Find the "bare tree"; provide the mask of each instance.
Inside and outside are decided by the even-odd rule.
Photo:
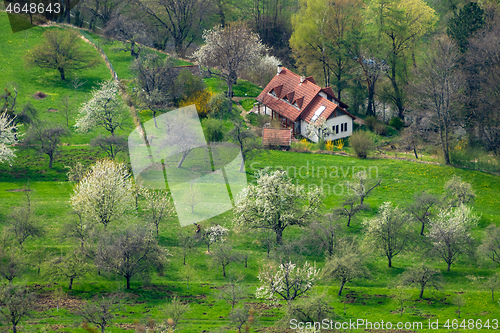
[[[353,195],[345,197],[342,203],[340,208],[334,210],[334,214],[337,214],[341,216],[347,217],[347,227],[349,227],[352,219],[356,214],[362,210],[368,208],[360,203],[358,205],[358,200],[360,200],[361,196]],[[363,198],[369,193],[365,193]]]
[[[86,255],[82,249],[78,248],[63,256],[59,256],[51,260],[50,265],[51,269],[50,270],[51,276],[56,277],[56,276],[63,277],[69,280],[68,290],[72,290],[73,285],[73,281],[77,278],[82,277],[89,271],[90,267],[87,261]]]
[[[494,294],[496,289],[500,288],[500,277],[498,273],[496,273],[488,278],[488,279],[483,285],[484,288],[490,290],[491,292],[492,302],[495,302],[495,299]]]
[[[402,285],[415,285],[420,289],[419,298],[423,298],[423,294],[426,287],[432,287],[436,289],[436,290],[440,290],[443,282],[441,272],[437,270],[432,269],[424,264],[420,264],[413,267],[401,274],[400,281]]]
[[[481,245],[479,246],[478,251],[480,253],[484,256],[492,260],[495,264],[500,264],[500,227],[498,227],[492,222],[485,230],[484,237]]]
[[[360,171],[353,175],[353,181],[351,182],[349,181],[345,183],[347,187],[354,192],[355,196],[359,197],[360,202],[359,206],[363,207],[364,202],[365,198],[369,195],[369,193],[381,184],[381,179],[371,179],[369,175],[364,171]]]
[[[309,226],[308,230],[303,239],[304,246],[310,245],[315,250],[319,250],[328,257],[334,254],[342,238],[342,229],[335,219],[335,215],[327,215],[322,222],[316,221]]]
[[[17,333],[17,326],[21,320],[29,315],[33,309],[35,299],[34,295],[24,288],[16,286],[5,286],[0,291],[0,313],[12,326],[13,333]]]
[[[413,217],[419,222],[421,223],[421,228],[420,235],[424,236],[424,231],[425,227],[428,223],[432,214],[432,208],[439,204],[439,199],[435,196],[424,191],[419,194],[414,194],[414,201],[408,206],[408,210]]]
[[[128,149],[128,142],[126,137],[124,136],[112,135],[114,136],[105,136],[99,135],[91,140],[90,145],[94,147],[98,147],[107,154],[110,158],[114,160],[118,153],[122,152],[126,152]]]
[[[95,297],[93,302],[88,302],[81,306],[77,313],[84,318],[84,320],[90,323],[97,325],[101,329],[101,333],[105,333],[106,327],[110,326],[113,320],[116,316],[114,312],[117,310],[117,306],[118,296],[114,295],[110,297],[102,297],[102,299]]]
[[[458,65],[458,52],[452,43],[445,37],[441,37],[436,39],[426,55],[424,63],[417,67],[415,83],[412,89],[414,91],[415,107],[420,110],[429,112],[439,136],[439,140],[446,164],[450,164],[449,147],[453,129],[456,122],[456,105],[460,96],[460,90],[463,84]]]
[[[142,274],[149,274],[153,269],[160,270],[162,269],[168,253],[158,245],[156,238],[152,234],[152,233],[144,228],[127,228],[114,234],[103,234],[98,242],[96,253],[96,260],[98,267],[109,271],[126,279],[126,288],[130,290],[130,282],[133,277]]]
[[[34,210],[32,205],[31,198],[32,193],[29,184],[23,188],[24,200],[21,207],[15,208],[10,217],[11,228],[19,245],[21,250],[24,242],[30,237],[40,237],[43,233],[43,228],[39,224],[34,215]]]
[[[199,239],[196,238],[196,235],[191,232],[181,229],[178,234],[178,244],[181,246],[182,250],[183,261],[183,265],[186,265],[186,259],[187,255],[193,251],[199,243]]]
[[[0,275],[7,279],[9,281],[9,285],[12,285],[14,278],[19,277],[25,272],[26,264],[25,260],[21,253],[11,248],[4,247],[0,249]]]
[[[340,283],[340,287],[338,295],[341,296],[345,284],[355,279],[367,276],[367,273],[363,259],[357,248],[355,242],[348,242],[343,244],[342,249],[331,257],[328,260],[323,271],[323,276],[330,279],[338,280]]]
[[[233,93],[233,84],[236,83],[239,71],[244,67],[250,65],[254,61],[259,58],[264,51],[265,47],[258,36],[252,32],[244,25],[234,23],[223,28],[219,26],[204,32],[203,37],[206,43],[196,51],[192,56],[203,66],[214,67],[220,70],[219,75],[226,81],[228,88],[228,97],[231,98]],[[229,112],[231,115],[232,107],[232,103],[229,103]]]
[[[163,311],[164,318],[167,318],[167,323],[170,328],[174,331],[178,327],[179,323],[186,312],[190,310],[189,304],[185,304],[180,301],[175,295],[171,302],[166,305]]]
[[[31,148],[49,157],[49,168],[53,167],[54,158],[58,151],[60,142],[62,137],[66,136],[69,132],[65,129],[59,126],[51,126],[46,123],[39,123],[37,124],[33,124],[28,131],[23,141],[27,145]]]
[[[169,36],[173,39],[176,53],[183,59],[186,54],[186,50],[199,35],[201,24],[207,10],[209,2],[205,0],[156,0],[148,2],[141,0],[136,0],[136,2],[144,11],[148,15],[160,26],[167,31]]]
[[[246,294],[245,289],[241,284],[241,278],[236,279],[232,279],[232,281],[221,289],[217,297],[222,300],[224,300],[231,305],[233,311],[238,302],[246,298]]]
[[[159,233],[159,226],[161,222],[166,216],[170,216],[174,210],[173,206],[171,205],[169,193],[165,191],[159,191],[147,190],[145,189],[143,193],[144,197],[146,200],[146,209],[148,216],[148,220],[155,226],[156,232],[157,237]]]
[[[65,117],[66,122],[66,126],[69,126],[70,105],[69,100],[69,96],[64,96],[61,101],[60,104]]]
[[[236,253],[235,254],[231,245],[225,242],[226,243],[217,244],[214,249],[212,253],[212,259],[214,264],[222,266],[223,276],[226,277],[226,267],[232,263],[240,260],[240,255]]]

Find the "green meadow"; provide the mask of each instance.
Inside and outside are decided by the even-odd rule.
[[[86,332],[76,312],[83,302],[118,291],[124,294],[113,323],[105,332],[133,332],[139,324],[165,320],[163,309],[175,296],[191,306],[178,326],[180,332],[237,332],[228,319],[231,305],[217,298],[220,289],[229,283],[231,277],[240,276],[247,296],[241,303],[249,304],[255,311],[255,318],[249,332],[285,332],[286,323],[278,324],[285,313],[286,301],[273,304],[255,297],[259,272],[268,259],[261,232],[235,227],[233,212],[229,211],[203,222],[204,226],[219,224],[231,230],[227,241],[232,243],[236,252],[248,255],[247,268],[242,261],[227,266],[228,278],[223,278],[221,267],[213,265],[205,245],[201,244],[186,257],[188,265],[184,266],[178,234],[182,229],[194,233],[195,226],[181,227],[175,213],[160,224],[158,240],[171,254],[163,274],[152,274],[148,279],[133,279],[130,291],[125,289],[125,279],[94,270],[74,281],[73,290],[68,289],[69,281],[51,276],[48,260],[52,256],[67,252],[77,245],[74,240],[63,237],[64,226],[78,219],[72,212],[70,201],[75,183],[68,181],[66,166],[79,162],[88,167],[105,155],[88,144],[91,138],[104,132],[95,130],[87,134],[76,133],[73,128],[78,107],[87,100],[98,83],[110,78],[110,73],[105,64],[70,75],[66,82],[61,81],[57,72],[25,67],[23,57],[26,51],[42,41],[41,37],[46,28],[36,27],[25,32],[11,34],[6,14],[0,13],[0,41],[4,46],[0,51],[0,87],[15,81],[19,90],[18,104],[23,106],[30,101],[39,111],[42,119],[62,125],[66,122],[61,112],[48,112],[49,108],[60,110],[60,100],[65,96],[70,96],[72,110],[70,119],[71,135],[65,139],[52,169],[48,169],[48,158],[18,146],[17,157],[12,166],[0,164],[0,228],[5,236],[12,208],[23,205],[23,188],[29,181],[36,218],[44,227],[44,237],[27,240],[22,248],[30,263],[24,276],[14,279],[15,284],[26,285],[37,294],[36,310],[20,323],[19,332]],[[384,332],[474,332],[478,330],[466,328],[449,329],[442,326],[448,319],[489,321],[492,330],[494,319],[500,318],[500,304],[491,300],[491,292],[482,287],[484,279],[500,271],[497,267],[476,258],[460,257],[448,273],[444,261],[429,257],[424,248],[416,243],[411,251],[394,257],[392,268],[387,268],[387,260],[376,253],[367,252],[367,263],[371,277],[348,282],[341,297],[337,295],[339,285],[334,281],[320,280],[310,292],[325,297],[336,313],[332,320],[346,322],[361,319],[373,322],[422,323],[423,330],[388,330]],[[252,150],[245,160],[247,182],[254,182],[256,173],[265,168],[286,170],[295,184],[304,185],[306,189],[321,188],[325,195],[318,220],[338,207],[347,190],[343,185],[355,172],[366,171],[370,177],[381,179],[382,183],[365,199],[369,209],[356,216],[348,229],[343,220],[339,220],[343,233],[362,239],[364,235],[363,220],[375,216],[381,204],[388,200],[401,207],[408,206],[415,194],[425,191],[442,196],[444,184],[455,175],[472,184],[476,197],[473,207],[476,214],[480,215],[480,224],[472,231],[476,242],[480,242],[488,225],[500,223],[500,176],[492,174],[440,165],[372,157],[364,160],[349,156],[264,150]],[[410,299],[405,303],[405,311],[400,315],[392,286],[395,279],[409,267],[423,261],[443,273],[445,284],[442,290],[426,289],[423,300],[419,299],[417,288],[409,288]],[[117,49],[120,43],[89,34],[103,48],[119,76],[129,82],[134,77],[129,68],[133,57]],[[208,173],[206,151],[201,149],[192,151],[183,168],[177,169],[173,161],[169,166],[179,183]],[[256,97],[260,91],[258,87],[245,81],[238,81],[234,95],[241,97]],[[286,229],[283,235],[285,242],[298,242],[310,228],[293,226]],[[141,209],[127,220],[113,223],[110,228],[119,229],[128,224],[147,223]],[[313,262],[319,269],[324,266],[325,256],[299,252],[299,262]],[[205,79],[206,86],[215,93],[224,91],[225,83],[217,78]],[[459,318],[453,300],[460,293],[466,301]],[[130,118],[118,134],[127,135],[134,129]],[[75,92],[70,82],[77,77],[86,83]],[[31,97],[39,90],[49,96],[41,101]],[[130,166],[128,154],[122,154],[116,159]],[[438,330],[428,329],[428,321],[441,323]],[[82,47],[100,57],[93,47],[82,42]],[[247,110],[255,100],[249,98],[242,102]],[[10,327],[2,321],[0,330],[7,332]],[[338,332],[366,332],[365,328],[357,330],[342,330]],[[199,165],[196,175],[187,171]],[[175,181],[168,186],[180,186]],[[415,223],[415,234],[420,229]]]

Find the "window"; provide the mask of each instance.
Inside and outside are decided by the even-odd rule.
[[[336,125],[336,131],[335,131],[337,135],[339,132],[339,125]]]
[[[323,112],[326,108],[325,106],[320,106],[316,111],[311,120],[311,123],[315,122],[317,119]]]

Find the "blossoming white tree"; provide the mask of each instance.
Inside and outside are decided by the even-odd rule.
[[[256,297],[268,299],[273,301],[277,301],[276,297],[277,295],[281,297],[285,300],[290,301],[302,295],[311,289],[319,276],[320,270],[312,267],[307,261],[302,268],[291,262],[287,262],[278,267],[271,265],[262,269],[258,276],[261,285],[256,292]]]
[[[385,202],[380,206],[378,215],[371,219],[363,221],[366,228],[366,240],[372,247],[374,249],[383,253],[388,259],[388,268],[392,267],[392,259],[397,255],[406,249],[409,245],[412,234],[408,224],[409,218],[406,212],[398,207],[394,207],[391,202]]]
[[[219,225],[209,227],[206,232],[203,235],[203,240],[207,246],[207,251],[210,252],[210,245],[211,245],[218,242],[223,243],[225,240],[225,236],[227,236],[229,230]]]
[[[124,110],[123,104],[118,94],[118,83],[114,80],[110,80],[101,84],[100,88],[93,91],[92,98],[81,107],[79,111],[79,115],[75,126],[78,131],[85,133],[97,126],[101,126],[113,136],[117,128],[122,126],[126,114]]]
[[[431,220],[429,224],[429,231],[427,236],[432,243],[435,253],[447,263],[447,271],[449,271],[452,264],[461,254],[470,252],[473,239],[470,233],[470,229],[477,224],[479,217],[473,214],[471,208],[462,205],[440,211],[436,218]]]
[[[236,222],[241,225],[252,228],[269,229],[273,230],[276,234],[276,242],[282,245],[282,233],[289,225],[298,225],[303,226],[307,224],[315,215],[321,202],[322,193],[320,189],[316,188],[306,193],[304,186],[294,185],[291,180],[284,171],[277,170],[273,172],[259,171],[256,185],[250,185],[242,191],[239,203],[235,210]]]
[[[17,128],[12,119],[4,112],[0,114],[0,163],[7,162],[11,163],[15,157],[15,150],[9,146],[17,141],[16,138],[15,132]]]
[[[71,198],[71,203],[74,210],[82,214],[87,221],[101,223],[106,227],[111,222],[118,219],[128,212],[131,208],[135,207],[132,191],[132,183],[126,166],[110,160],[101,160],[96,163],[87,173],[83,179],[75,186],[73,194]]]
[[[246,66],[251,65],[253,61],[256,61],[265,50],[265,46],[261,42],[260,37],[244,25],[234,23],[223,27],[219,26],[204,32],[203,37],[205,44],[196,51],[193,56],[202,66],[215,67],[221,71],[220,76],[227,81],[228,89],[228,96],[231,97],[233,92],[232,87],[236,82],[239,71]],[[229,114],[232,110],[232,103],[229,103]]]

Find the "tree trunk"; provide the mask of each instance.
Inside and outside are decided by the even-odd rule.
[[[424,290],[424,286],[422,286],[420,291],[419,298],[422,299],[423,297]]]
[[[227,81],[228,89],[229,106],[228,111],[229,115],[233,114],[232,113],[232,105],[233,99],[232,101],[233,87],[233,78],[231,73],[228,77]]]
[[[416,159],[418,159],[417,150],[416,152],[416,147],[414,144],[413,148]]]
[[[72,277],[71,276],[69,286],[69,290],[72,290],[72,287],[74,278]]]
[[[53,165],[53,154],[48,154],[49,158],[49,168],[52,169]]]
[[[420,235],[423,236],[424,235],[424,231],[425,225],[423,222],[422,225]]]
[[[281,229],[277,229],[275,230],[276,234],[276,242],[278,245],[282,245],[282,234],[283,230]]]
[[[184,255],[183,258],[183,265],[186,265],[186,255]]]
[[[16,323],[15,325],[14,323],[12,327],[13,333],[17,333]]]
[[[60,73],[62,81],[63,80],[65,80],[65,73],[64,68],[58,68],[58,69]]]
[[[101,327],[101,333],[105,333],[105,327],[103,324]]]
[[[368,101],[366,113],[367,116],[370,115],[374,116],[375,115],[374,108],[374,93],[375,95],[374,87],[372,87],[369,83],[368,86]]]
[[[492,301],[495,302],[494,297],[494,289],[492,289]]]
[[[339,288],[338,296],[341,296],[345,283],[344,279],[343,281],[342,279],[340,290]]]
[[[348,220],[347,227],[350,227],[351,217],[353,215],[348,215]]]
[[[392,268],[392,257],[390,256],[388,256],[388,267],[391,268]]]
[[[226,265],[222,265],[223,271],[223,277],[226,277],[225,266]]]
[[[126,278],[126,288],[127,290],[131,289],[130,286],[130,278],[128,275]]]
[[[190,152],[192,150],[190,149],[186,151],[185,151],[182,156],[182,157],[177,166],[177,168],[181,168],[182,165],[185,159]]]
[[[451,261],[450,261],[446,264],[448,264],[447,267],[447,271],[450,271],[451,265]]]
[[[70,20],[70,0],[66,0],[66,21],[69,25],[71,21]]]

